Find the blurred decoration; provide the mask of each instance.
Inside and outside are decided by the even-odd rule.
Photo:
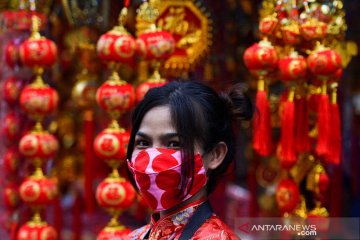
[[[292,215],[304,218],[310,217],[327,218],[329,214],[325,206],[329,206],[329,193],[331,182],[330,169],[338,169],[342,161],[341,118],[337,98],[337,90],[341,85],[341,79],[343,70],[357,52],[355,43],[345,41],[345,35],[347,28],[342,1],[274,0],[264,0],[260,10],[259,33],[262,40],[247,49],[244,54],[244,62],[249,71],[258,78],[258,91],[256,97],[257,111],[253,125],[253,147],[256,153],[262,157],[275,157],[278,161],[277,165],[272,164],[277,170],[270,169],[270,184],[266,183],[264,163],[259,171],[258,183],[265,188],[276,187],[274,196],[281,215],[285,218]],[[271,91],[275,85],[279,85],[278,78],[282,83],[282,89],[273,95],[280,95],[277,101],[271,105]],[[284,172],[280,178],[276,178],[275,172]],[[272,153],[273,143],[277,143],[276,151]],[[279,124],[270,120],[280,118]],[[274,135],[280,127],[280,136]],[[339,204],[333,200],[332,205]],[[270,162],[264,158],[263,162]]]

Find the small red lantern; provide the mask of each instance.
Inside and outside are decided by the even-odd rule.
[[[101,207],[106,209],[110,211],[116,211],[129,208],[133,204],[135,197],[135,191],[131,184],[123,178],[109,178],[111,177],[105,179],[98,185],[96,193],[96,197],[98,202]]]
[[[11,174],[17,171],[20,161],[20,156],[17,150],[15,150],[10,148],[8,149],[7,149],[4,155],[4,168],[7,173]]]
[[[258,76],[262,76],[266,75],[271,71],[275,69],[278,65],[278,57],[275,49],[268,40],[264,40],[254,44],[251,47],[247,48],[244,54],[244,62],[247,68],[249,68],[254,75]]]
[[[98,234],[97,239],[98,240],[112,240],[116,239],[121,240],[125,240],[129,238],[128,236],[131,231],[131,230],[126,228],[122,226],[118,226],[116,227],[106,227]]]
[[[20,119],[18,115],[17,115],[13,112],[8,112],[5,116],[4,118],[3,133],[6,138],[6,139],[11,141],[15,139],[19,136],[20,132]]]
[[[108,112],[112,115],[120,116],[123,112],[127,111],[134,105],[135,99],[134,89],[132,85],[124,82],[118,81],[113,81],[109,80],[102,84],[97,91],[96,95],[96,99],[101,108]]]
[[[30,37],[30,38],[26,40],[20,45],[19,50],[20,58],[23,64],[29,67],[50,67],[55,64],[57,55],[57,49],[56,44],[52,41],[43,37],[39,39],[35,39]]]
[[[325,80],[329,80],[342,68],[340,55],[335,51],[329,48],[326,48],[320,45],[321,46],[318,46],[316,50],[309,55],[307,59],[308,67],[311,73],[316,76],[320,79]]]
[[[276,189],[276,199],[278,206],[282,213],[283,212],[292,212],[296,207],[300,199],[300,195],[298,187],[295,182],[291,179],[284,179],[279,182],[279,183]]]
[[[275,15],[270,15],[260,20],[259,29],[260,32],[266,35],[268,35],[272,34],[278,25],[278,20]]]
[[[38,206],[47,205],[53,202],[53,201],[57,196],[58,191],[57,190],[57,185],[55,180],[47,178],[42,176],[38,177],[34,176],[30,176],[24,180],[20,186],[19,190],[20,196],[23,201],[31,206],[37,207]]]
[[[19,196],[17,187],[12,183],[10,183],[6,185],[3,190],[3,200],[5,207],[11,210],[15,208],[18,205],[19,201]]]
[[[327,27],[326,23],[316,20],[318,19],[312,18],[303,23],[300,27],[300,32],[304,39],[308,40],[321,39],[325,37],[327,32]]]
[[[286,81],[294,81],[302,79],[305,79],[307,67],[305,58],[297,53],[298,52],[292,52],[290,55],[283,58],[279,60],[279,68],[281,76],[281,80]]]
[[[3,99],[9,104],[11,105],[16,103],[18,100],[18,98],[23,87],[23,85],[22,80],[19,79],[13,76],[11,76],[5,80],[3,84],[2,95]]]
[[[97,51],[100,59],[104,61],[121,62],[131,62],[134,57],[136,48],[136,44],[134,38],[126,31],[124,27],[120,26],[116,26],[114,29],[106,33],[101,36],[97,43]]]
[[[173,37],[169,32],[165,31],[152,31],[146,32],[141,34],[136,41],[137,47],[137,51],[143,58],[148,59],[156,59],[160,60],[169,58],[173,53],[175,49],[175,41]]]
[[[100,133],[96,136],[94,143],[94,149],[97,156],[115,167],[116,167],[125,160],[127,148],[130,137],[130,133],[125,131],[124,129],[118,128],[114,128],[110,127],[105,129]]]
[[[35,240],[56,240],[58,239],[56,231],[52,226],[50,226],[43,222],[39,223],[35,223],[31,221],[21,226],[21,227],[18,232],[17,236],[17,240],[30,240],[28,239]]]
[[[45,131],[39,131],[35,130],[28,133],[22,137],[19,143],[19,150],[21,154],[27,158],[34,160],[40,159],[38,160],[44,161],[54,156],[58,150],[59,146],[58,141],[53,135]]]
[[[286,25],[281,28],[282,32],[282,37],[285,44],[287,44],[294,45],[299,43],[301,39],[299,27],[297,22],[292,21],[287,25]]]
[[[22,109],[26,113],[31,117],[38,120],[50,114],[55,110],[57,106],[59,101],[59,97],[56,90],[45,84],[39,81],[35,81],[35,82],[25,87],[22,91],[20,95],[20,104]]]
[[[5,59],[4,59],[6,63],[10,68],[14,68],[15,66],[20,64],[19,54],[19,50],[18,47],[15,42],[11,41],[5,46],[4,50],[5,54]]]
[[[164,80],[162,81],[147,81],[140,84],[136,89],[136,94],[135,92],[136,98],[137,103],[138,103],[143,99],[145,95],[150,89],[163,86],[164,85],[168,82]]]

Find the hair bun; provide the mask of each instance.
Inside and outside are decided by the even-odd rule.
[[[242,84],[238,83],[233,86],[228,93],[222,93],[221,92],[220,97],[223,101],[224,102],[229,113],[232,118],[232,119],[249,120],[252,118],[254,110],[253,105],[249,97],[246,93],[245,89]]]

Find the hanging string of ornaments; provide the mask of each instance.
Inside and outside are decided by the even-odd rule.
[[[340,54],[334,49],[339,42],[343,41],[346,28],[342,2],[337,0],[320,3],[316,1],[296,0],[280,0],[276,1],[264,0],[263,7],[260,11],[261,17],[259,27],[261,41],[246,49],[244,56],[244,62],[251,74],[258,78],[258,85],[256,97],[256,106],[258,110],[253,126],[253,148],[262,157],[276,156],[281,167],[286,173],[277,185],[275,196],[280,212],[284,215],[292,214],[303,202],[298,183],[291,172],[298,162],[299,158],[305,154],[315,158],[312,168],[306,175],[307,189],[313,192],[316,206],[312,211],[306,213],[306,206],[304,216],[328,217],[328,211],[321,206],[329,186],[329,177],[323,165],[339,165],[341,157],[341,133],[339,109],[337,102],[337,90],[343,67]],[[269,96],[269,86],[278,79],[281,80],[286,89],[280,98],[278,106],[278,112],[280,119],[280,138],[277,145],[273,137]],[[316,138],[311,138],[310,127],[313,123],[316,131]],[[316,120],[312,122],[310,111],[315,112]],[[319,89],[317,93],[310,90],[314,88]]]
[[[100,240],[111,239],[115,237],[121,237],[127,234],[130,230],[121,225],[117,220],[123,210],[129,208],[133,203],[135,199],[135,191],[129,182],[119,174],[118,168],[124,163],[126,156],[126,150],[130,136],[129,132],[119,125],[118,119],[135,105],[135,102],[139,102],[150,88],[161,86],[167,82],[161,78],[158,70],[159,64],[155,63],[155,68],[154,72],[148,81],[140,84],[135,91],[132,85],[121,79],[117,71],[121,64],[126,64],[133,61],[136,53],[141,53],[141,56],[150,61],[159,61],[168,58],[171,54],[174,48],[174,40],[169,33],[156,28],[154,14],[156,10],[151,4],[144,2],[140,7],[138,14],[144,14],[144,11],[148,10],[144,16],[151,20],[151,26],[139,35],[136,40],[130,35],[124,27],[126,20],[129,2],[125,0],[125,4],[119,16],[119,24],[109,31],[101,36],[97,44],[97,49],[100,59],[107,63],[111,69],[112,73],[108,80],[99,87],[96,94],[96,99],[100,107],[109,114],[112,120],[109,126],[97,135],[94,142],[94,147],[96,155],[107,163],[112,169],[111,174],[98,185],[96,193],[96,198],[100,206],[108,211],[112,218],[105,228],[100,232],[97,239]]]
[[[46,177],[42,169],[48,160],[54,157],[58,149],[59,145],[55,136],[44,130],[42,125],[45,118],[54,112],[58,104],[59,98],[56,90],[45,83],[42,77],[45,68],[50,68],[55,64],[57,55],[57,49],[54,42],[44,37],[39,33],[41,22],[40,18],[36,14],[32,14],[31,21],[31,35],[19,47],[19,55],[22,64],[32,69],[35,75],[35,79],[20,92],[20,105],[23,112],[31,119],[35,121],[35,126],[23,135],[19,143],[19,152],[33,165],[34,169],[32,174],[24,179],[19,189],[20,197],[33,211],[33,217],[26,223],[20,227],[17,236],[18,240],[33,239],[57,239],[57,234],[54,228],[48,225],[41,217],[41,211],[46,206],[52,203],[57,196],[57,187],[56,180]],[[30,0],[30,7],[31,13],[35,13],[35,2]]]

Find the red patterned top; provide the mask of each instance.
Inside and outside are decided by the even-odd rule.
[[[138,240],[145,239],[146,234],[150,231],[149,239],[154,239],[158,240],[165,239],[178,240],[185,226],[195,211],[205,200],[199,200],[191,203],[185,206],[176,212],[170,213],[157,220],[158,214],[153,214],[151,218],[151,223],[144,226],[140,228],[135,230],[128,235],[131,240]],[[206,220],[204,224],[196,231],[192,239],[197,240],[228,240],[239,239],[228,226],[221,221],[214,213],[210,218]]]

